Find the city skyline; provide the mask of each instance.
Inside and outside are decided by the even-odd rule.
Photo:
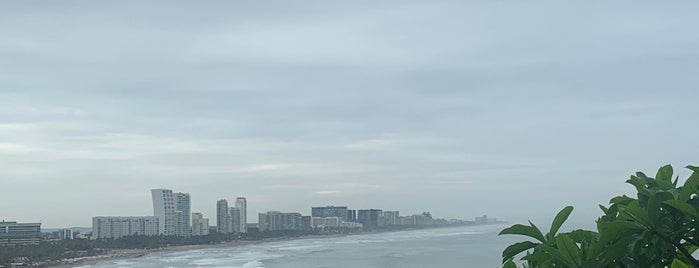
[[[158,228],[157,233],[168,235],[189,236],[193,231],[194,221],[195,217],[200,220],[205,219],[208,224],[206,230],[208,233],[208,227],[214,227],[219,228],[218,211],[221,206],[226,207],[226,213],[230,217],[230,211],[235,210],[241,213],[241,208],[236,206],[229,208],[226,199],[219,199],[213,204],[215,212],[210,214],[204,213],[199,210],[191,209],[190,204],[192,197],[189,193],[175,192],[170,189],[159,188],[150,190],[151,198],[151,203],[146,204],[153,208],[152,213],[140,215],[136,214],[120,215],[113,215],[106,213],[100,213],[89,216],[88,224],[81,225],[61,226],[45,226],[41,228],[54,229],[81,227],[95,226],[95,221],[104,219],[109,220],[128,220],[135,219],[140,220],[154,218],[159,220],[156,224]],[[359,211],[371,211],[375,210],[376,205],[371,208],[363,208],[328,204],[320,206],[309,205],[306,209],[294,210],[284,213],[300,213],[300,215],[305,215],[322,218],[329,217],[338,217],[343,221],[351,222],[346,213],[354,211],[355,215]],[[186,197],[189,219],[186,223],[182,222],[177,212],[182,208],[177,204],[178,200],[177,196]],[[248,212],[244,223],[241,220],[237,226],[225,226],[228,231],[239,232],[247,232],[248,224],[256,224],[259,222],[251,222],[249,216],[252,215]],[[344,209],[345,214],[329,213],[322,213],[316,216],[316,209],[327,209],[334,208]],[[279,212],[279,209],[269,208],[252,214],[254,216],[270,212]],[[453,219],[466,220],[472,218],[469,216],[465,217],[441,217],[445,219]],[[236,197],[236,205],[240,205],[237,201],[244,200],[245,208],[247,204],[247,197]],[[398,217],[398,211],[387,210],[382,212],[395,213],[394,217]],[[189,230],[184,233],[182,224],[189,225]],[[417,211],[411,212],[415,214],[430,210],[427,209],[419,212]],[[13,219],[0,219],[7,221],[18,221]],[[43,221],[35,221],[40,224]],[[161,222],[167,222],[167,224],[161,224]],[[245,222],[245,229],[242,227]],[[252,217],[252,219],[257,219],[257,217]],[[383,210],[378,209],[379,213]],[[470,216],[476,217],[476,214]],[[353,220],[360,220],[356,218]]]

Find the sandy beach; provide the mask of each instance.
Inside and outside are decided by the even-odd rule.
[[[297,238],[285,238],[283,239],[270,239],[251,241],[236,241],[217,244],[192,245],[176,246],[154,249],[119,249],[111,250],[107,253],[93,256],[67,259],[58,260],[37,264],[34,266],[37,267],[68,268],[73,267],[91,265],[100,262],[109,260],[138,258],[150,254],[160,252],[173,252],[220,247],[232,247],[257,244],[269,242],[294,239],[299,239]]]
[[[347,236],[344,234],[333,234],[331,235],[314,235],[298,237],[275,238],[271,238],[260,240],[250,240],[252,241],[241,240],[216,244],[190,245],[176,246],[154,249],[119,249],[111,250],[107,253],[93,256],[67,259],[57,260],[40,263],[33,265],[37,267],[66,268],[91,265],[100,262],[109,260],[138,258],[153,253],[172,252],[176,252],[209,248],[226,247],[234,247],[266,243],[278,241],[297,240],[311,238],[329,238],[343,236]]]

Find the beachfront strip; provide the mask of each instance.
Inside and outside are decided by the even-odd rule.
[[[233,207],[229,207],[227,199],[218,200],[216,204],[216,225],[211,226],[209,219],[199,212],[191,212],[191,197],[188,193],[174,192],[169,189],[151,189],[153,215],[143,216],[98,216],[92,218],[92,228],[71,228],[56,230],[50,233],[41,233],[41,223],[0,222],[0,245],[35,244],[43,240],[51,240],[85,238],[94,239],[114,239],[133,236],[172,236],[181,237],[204,236],[211,234],[236,235],[240,238],[249,232],[310,231],[359,230],[370,230],[400,226],[437,226],[490,223],[497,221],[486,216],[476,217],[475,221],[466,221],[458,219],[434,219],[429,212],[404,216],[398,211],[375,209],[352,209],[346,206],[320,206],[311,208],[311,215],[303,215],[298,212],[290,212],[270,211],[258,214],[258,223],[248,223],[247,202],[246,197],[236,197]]]

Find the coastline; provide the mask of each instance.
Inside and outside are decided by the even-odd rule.
[[[259,240],[240,240],[216,244],[187,245],[166,247],[167,248],[147,249],[117,249],[101,254],[92,256],[58,260],[48,261],[41,263],[34,264],[33,267],[68,268],[79,266],[93,265],[104,261],[128,259],[133,259],[156,253],[166,253],[222,247],[235,247],[260,244],[281,241],[286,241],[307,239],[314,238],[329,238],[347,236],[347,234],[334,234],[332,235],[313,235],[294,237],[270,238]]]
[[[226,247],[236,247],[282,241],[288,241],[319,238],[333,238],[359,235],[388,233],[431,229],[452,228],[468,226],[479,226],[477,225],[458,225],[454,226],[434,226],[426,228],[413,228],[390,230],[376,230],[356,233],[342,234],[318,234],[293,237],[285,237],[267,238],[259,240],[240,240],[215,244],[188,245],[174,246],[162,248],[150,249],[115,249],[102,254],[92,256],[57,260],[48,261],[34,264],[33,267],[67,268],[91,265],[106,261],[114,260],[133,259],[138,258],[155,253],[168,253],[202,249]],[[496,224],[500,224],[505,222],[497,222]],[[482,224],[486,226],[492,224]]]

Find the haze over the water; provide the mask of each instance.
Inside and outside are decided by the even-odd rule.
[[[260,211],[274,210],[308,212],[311,205],[347,205],[354,208],[384,208],[413,214],[428,210],[437,217],[468,218],[484,214],[510,220],[551,218],[564,205],[576,205],[572,220],[591,225],[599,203],[632,190],[623,180],[638,169],[654,175],[657,167],[670,163],[678,170],[689,164],[697,164],[699,76],[698,2],[580,1],[550,1],[536,5],[495,1],[211,1],[75,1],[71,2],[3,1],[0,10],[0,220],[42,221],[44,227],[89,226],[91,216],[152,215],[150,188],[167,188],[192,194],[192,210],[214,218],[216,199],[247,196],[250,219]]]

